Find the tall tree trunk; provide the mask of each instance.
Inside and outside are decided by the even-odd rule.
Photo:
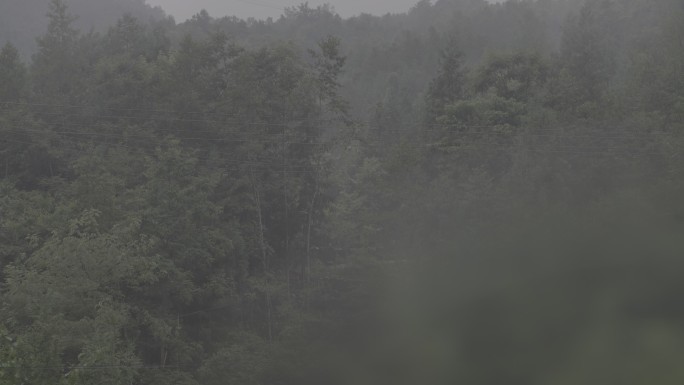
[[[268,254],[266,248],[262,211],[260,196],[252,171],[250,170],[251,179],[254,192],[254,198],[256,206],[259,226],[259,235],[263,266],[266,283],[265,293],[266,305],[267,319],[268,337],[270,343],[273,339],[272,314],[271,306],[272,308],[269,283],[269,269]]]
[[[260,196],[252,171],[250,170],[252,184],[254,195],[253,197],[256,205],[258,221],[259,225],[259,235],[260,245],[262,256],[262,262],[264,270],[264,273],[267,273],[269,265],[264,233],[264,229],[262,211]]]
[[[310,284],[311,266],[311,233],[313,218],[313,212],[318,193],[318,180],[316,177],[314,192],[312,198],[310,202],[308,213],[307,231],[306,246],[306,280],[308,286]]]

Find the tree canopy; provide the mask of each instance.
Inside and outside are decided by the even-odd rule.
[[[9,42],[0,49],[0,383],[33,385],[128,384],[503,384],[679,384],[684,377],[680,299],[684,216],[684,74],[682,45],[684,10],[678,1],[537,0],[490,4],[483,0],[421,1],[406,14],[341,18],[329,6],[288,8],[280,19],[267,21],[214,18],[204,11],[180,25],[139,1],[110,1],[117,18],[98,13],[93,2],[52,0],[43,10],[30,0],[12,7],[0,3],[0,38]],[[26,13],[46,18],[18,29],[15,18]]]

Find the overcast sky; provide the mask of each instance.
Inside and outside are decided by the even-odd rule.
[[[183,21],[197,13],[202,9],[206,9],[212,17],[217,17],[233,15],[243,18],[252,17],[258,18],[279,17],[283,8],[295,6],[304,2],[304,0],[146,0],[149,5],[158,5],[165,9],[168,14],[173,15],[177,22]],[[406,12],[419,0],[308,0],[309,5],[313,7],[327,3],[333,5],[336,11],[345,18],[363,12],[380,15],[390,12],[391,13]]]

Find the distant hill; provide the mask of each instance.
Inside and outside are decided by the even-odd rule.
[[[0,3],[0,44],[4,44],[9,41],[13,44],[27,57],[35,50],[35,38],[45,32],[47,24],[46,14],[48,10],[49,0],[5,0]],[[104,31],[125,13],[130,13],[140,20],[161,19],[166,17],[165,13],[161,8],[148,6],[144,0],[63,0],[68,5],[70,13],[78,17],[75,26],[84,31]]]

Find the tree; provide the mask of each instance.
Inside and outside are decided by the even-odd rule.
[[[345,65],[346,59],[340,52],[340,39],[333,36],[329,36],[318,43],[319,51],[309,50],[309,53],[314,60],[314,70],[317,74],[318,85],[320,94],[319,99],[320,104],[326,103],[332,112],[335,112],[345,116],[348,111],[347,105],[339,97],[339,90],[341,86],[338,79]]]
[[[73,26],[76,17],[68,13],[68,8],[62,0],[51,0],[47,16],[49,20],[47,32],[37,39],[38,51],[33,57],[32,73],[34,81],[33,85],[38,95],[44,98],[69,96],[77,90],[78,81],[82,76],[78,71],[78,53],[77,48],[79,33]]]
[[[17,101],[25,94],[27,85],[26,68],[20,59],[18,50],[10,43],[6,43],[0,52],[0,102],[10,102]]]
[[[453,40],[442,51],[440,69],[435,78],[431,81],[427,92],[426,109],[426,122],[429,126],[435,124],[438,118],[444,114],[446,106],[459,100],[465,96],[466,86],[466,72],[464,68],[464,59],[463,55],[456,46]]]
[[[96,376],[101,383],[113,384],[133,381],[137,361],[132,344],[125,339],[123,331],[130,322],[128,305],[120,303],[122,288],[138,280],[144,270],[142,264],[135,267],[129,263],[143,262],[134,252],[136,240],[129,244],[131,254],[125,252],[121,240],[111,234],[102,234],[97,221],[98,211],[86,210],[78,217],[65,223],[39,248],[24,260],[9,266],[7,276],[8,289],[3,296],[5,322],[12,325],[17,376],[30,383],[43,384],[88,384]],[[104,370],[96,374],[76,367],[88,367],[111,366],[112,370]]]
[[[615,19],[612,15],[612,9],[608,1],[587,1],[580,11],[579,16],[568,19],[563,32],[559,67],[560,72],[556,81],[554,91],[556,95],[555,107],[575,115],[593,114],[599,112],[599,105],[604,102],[613,78],[616,72],[616,51],[615,42],[612,36],[615,28],[611,29],[611,24]]]
[[[106,37],[107,43],[108,54],[120,54],[124,53],[129,55],[134,58],[143,55],[148,55],[155,58],[154,52],[147,52],[147,44],[148,38],[146,28],[140,24],[138,20],[130,14],[126,13],[117,21],[116,25],[109,30]]]
[[[684,60],[682,36],[684,36],[684,9],[680,7],[672,7],[667,19],[658,27],[653,35],[646,37],[637,45],[632,53],[631,65],[629,69],[630,77],[627,81],[627,91],[625,97],[632,108],[638,111],[643,111],[655,118],[658,123],[671,127],[681,124],[684,113],[684,68],[681,64]]]
[[[490,92],[503,98],[526,102],[535,96],[544,87],[549,75],[549,69],[543,58],[536,54],[527,54],[518,52],[513,54],[492,56],[476,71],[475,80],[473,85],[475,92],[482,94]]]

